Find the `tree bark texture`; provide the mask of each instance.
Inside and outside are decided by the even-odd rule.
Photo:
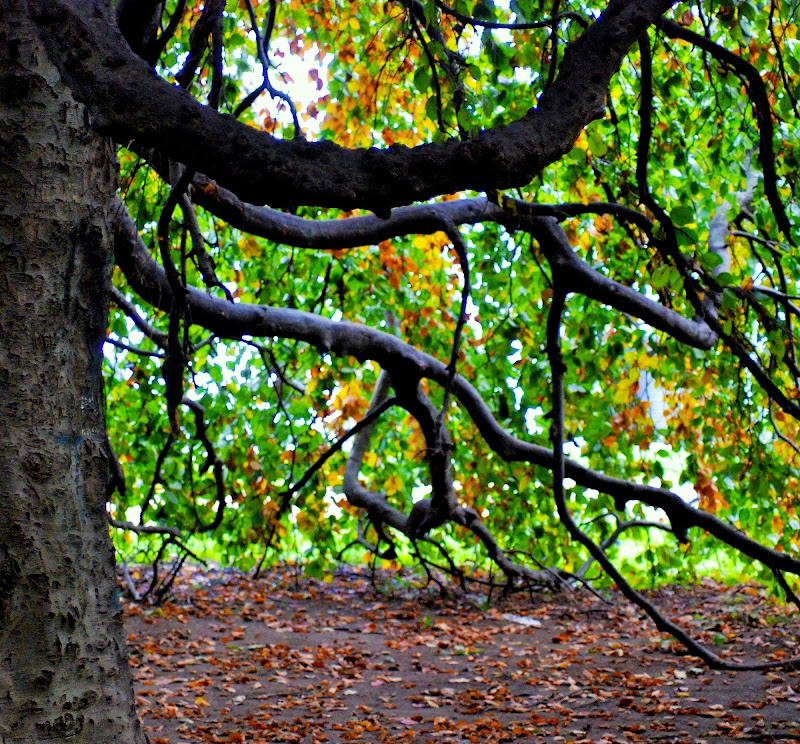
[[[137,721],[114,577],[114,557],[105,515],[105,492],[108,475],[101,366],[111,268],[110,229],[116,181],[112,144],[91,133],[85,108],[74,101],[40,43],[36,25],[26,17],[24,8],[13,2],[0,2],[0,742],[59,742],[141,744],[146,740]]]

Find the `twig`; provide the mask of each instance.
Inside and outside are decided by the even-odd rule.
[[[507,23],[478,19],[460,12],[440,0],[435,0],[435,4],[445,13],[455,18],[460,22],[466,25],[477,26],[492,29],[529,30],[552,27],[562,20],[573,20],[583,28],[588,28],[589,23],[583,15],[573,11],[565,11],[545,20],[533,22]]]
[[[138,525],[128,521],[118,520],[108,516],[108,523],[115,528],[134,532],[137,534],[152,534],[169,535],[177,538],[181,538],[181,531],[175,527],[167,527],[155,525]]]

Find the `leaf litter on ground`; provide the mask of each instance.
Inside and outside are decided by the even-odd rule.
[[[442,744],[518,742],[600,743],[651,742],[698,744],[734,741],[800,743],[800,671],[734,672],[710,671],[615,594],[608,605],[586,592],[510,596],[484,611],[463,598],[443,599],[421,587],[394,594],[377,592],[368,574],[349,569],[328,583],[299,576],[295,567],[277,568],[258,580],[228,570],[192,568],[183,571],[171,600],[159,607],[126,604],[125,617],[140,714],[152,744],[321,742],[428,742]],[[661,607],[696,636],[729,658],[782,659],[796,652],[800,627],[797,614],[769,600],[754,586],[727,587],[706,582],[696,587],[666,587],[653,594]]]

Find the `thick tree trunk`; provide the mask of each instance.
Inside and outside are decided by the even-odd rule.
[[[84,108],[75,102],[48,58],[23,10],[0,2],[0,742],[59,742],[140,744],[146,740],[134,713],[132,685],[114,579],[114,558],[105,515],[107,473],[101,347],[105,331],[111,263],[109,227],[115,187],[115,162],[110,144],[91,133]]]

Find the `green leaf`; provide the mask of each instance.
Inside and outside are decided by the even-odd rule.
[[[674,224],[680,226],[692,224],[695,222],[695,211],[693,207],[685,205],[679,205],[670,210],[670,218]]]
[[[701,265],[705,270],[710,271],[719,266],[725,261],[717,252],[710,251],[700,255],[699,260]]]

